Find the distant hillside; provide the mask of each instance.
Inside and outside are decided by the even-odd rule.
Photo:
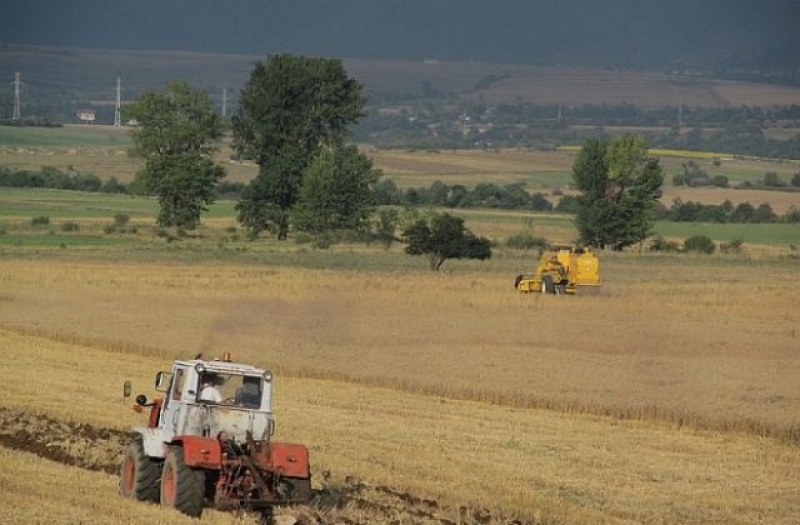
[[[667,67],[683,71],[711,71],[728,76],[769,78],[798,82],[800,59],[800,3],[795,0],[272,0],[143,0],[116,2],[105,0],[55,1],[49,0],[4,0],[0,25],[0,42],[16,44],[105,49],[172,50],[258,55],[285,51],[303,54],[420,61],[426,59],[512,64],[608,67],[662,71]]]
[[[348,71],[364,84],[373,107],[418,101],[426,98],[472,100],[489,103],[522,101],[540,105],[629,104],[647,108],[679,105],[705,107],[791,105],[800,105],[800,87],[722,80],[701,76],[601,69],[487,64],[475,62],[424,60],[382,60],[353,58],[344,60]],[[158,88],[170,79],[181,78],[208,91],[221,108],[223,89],[227,90],[227,108],[234,108],[239,91],[248,78],[254,62],[262,57],[251,55],[230,55],[169,51],[123,51],[16,46],[1,46],[0,51],[0,79],[8,80],[0,84],[0,115],[10,116],[13,105],[13,75],[19,70],[23,84],[23,113],[29,115],[56,115],[66,122],[73,118],[75,109],[91,107],[97,111],[99,123],[112,120],[117,76],[122,78],[122,100],[134,100],[143,90]]]

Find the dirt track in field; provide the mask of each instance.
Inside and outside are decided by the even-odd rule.
[[[114,474],[118,473],[123,450],[132,435],[121,431],[99,428],[86,424],[61,421],[45,416],[10,410],[0,407],[0,446],[25,451],[53,461],[94,471],[99,471]]]
[[[310,505],[286,509],[279,512],[299,525],[413,524],[426,525],[534,525],[531,523],[493,515],[488,509],[467,506],[447,507],[432,499],[422,498],[392,487],[372,485],[346,476],[343,481],[334,481],[330,473],[320,473],[315,481],[322,484]],[[0,446],[10,449],[24,451],[52,461],[93,471],[117,475],[124,448],[134,434],[127,432],[60,420],[41,415],[0,407]]]

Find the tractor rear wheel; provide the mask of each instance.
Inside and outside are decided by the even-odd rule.
[[[543,275],[541,283],[541,294],[555,294],[555,286],[551,275]]]
[[[272,507],[268,507],[260,511],[259,515],[256,521],[256,525],[275,525],[274,516],[274,511]]]
[[[159,503],[159,488],[160,462],[145,455],[142,439],[139,435],[129,446],[125,451],[121,467],[119,489],[120,495],[127,498],[155,503]]]
[[[172,447],[165,460],[162,473],[160,496],[161,505],[167,507],[174,508],[191,517],[200,517],[203,508],[206,484],[206,476],[203,470],[190,468],[184,462],[184,451],[180,446]]]

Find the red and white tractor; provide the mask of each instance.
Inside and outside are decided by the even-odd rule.
[[[270,441],[274,431],[271,403],[273,377],[270,371],[230,361],[228,355],[222,360],[197,359],[174,362],[171,372],[157,372],[154,387],[165,396],[149,402],[144,394],[137,396],[134,409],[141,412],[143,407],[149,407],[148,426],[134,427],[136,436],[125,453],[121,468],[120,492],[122,496],[175,508],[188,515],[198,517],[206,505],[222,510],[238,510],[261,514],[268,522],[275,506],[308,502],[311,497],[309,454],[305,445]],[[130,383],[126,381],[125,396],[130,395]]]

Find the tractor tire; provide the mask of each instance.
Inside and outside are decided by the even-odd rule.
[[[184,451],[180,446],[172,447],[165,460],[163,467],[161,481],[160,500],[163,507],[174,508],[191,517],[199,517],[203,511],[206,483],[206,475],[205,471],[188,467],[184,460]]]
[[[122,497],[154,503],[158,503],[160,494],[159,487],[159,479],[161,472],[160,462],[145,455],[142,438],[138,437],[126,448],[121,466],[119,492]]]
[[[551,275],[543,275],[541,283],[541,294],[555,294],[555,286]]]
[[[516,289],[520,288],[519,287],[520,282],[524,279],[524,275],[520,274],[515,279],[514,284],[514,288]]]
[[[566,293],[566,284],[562,283],[560,283],[555,286],[555,291],[556,295],[565,295]]]
[[[260,511],[258,516],[256,520],[256,525],[275,525],[274,514],[274,510],[271,506]]]

